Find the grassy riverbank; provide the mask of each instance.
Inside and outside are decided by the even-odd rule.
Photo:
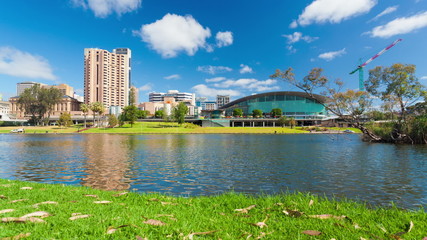
[[[91,128],[82,132],[83,133],[112,133],[135,134],[186,134],[190,133],[201,134],[219,133],[242,134],[287,134],[308,133],[310,132],[299,127],[294,128],[286,127],[283,128],[279,127],[201,127],[191,124],[185,124],[181,126],[176,123],[168,122],[136,122],[132,128],[129,124],[125,124],[123,127],[109,128]],[[79,130],[83,129],[82,126],[74,126],[66,128],[61,128],[56,126],[38,127],[29,126],[24,128],[26,133],[75,133]],[[352,130],[356,132],[360,132],[360,130],[351,128],[329,128],[325,131],[318,131],[322,133],[341,131],[348,129]],[[0,133],[9,133],[12,129],[16,129],[21,127],[0,127]]]
[[[370,209],[363,205],[349,201],[333,201],[303,193],[253,197],[233,193],[209,197],[176,197],[154,194],[143,194],[101,191],[83,187],[32,183],[0,179],[0,239],[16,239],[27,236],[31,239],[262,239],[399,239],[422,239],[427,236],[427,214],[423,211],[404,211],[396,208],[384,209]],[[23,217],[31,212],[33,216]]]

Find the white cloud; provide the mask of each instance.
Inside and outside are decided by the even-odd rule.
[[[369,22],[374,21],[375,21],[381,17],[388,14],[395,12],[398,8],[399,6],[397,5],[395,6],[389,7],[387,8],[379,14],[369,21]]]
[[[346,54],[346,52],[345,47],[344,49],[337,51],[328,52],[320,54],[318,57],[327,61],[330,61],[336,58],[337,57],[341,56],[345,54]]]
[[[211,88],[203,84],[200,84],[193,87],[192,88],[193,91],[198,95],[206,97],[215,97],[218,95],[229,95],[233,97],[243,95],[238,91],[234,90],[230,90],[220,89]]]
[[[224,32],[218,32],[216,35],[216,42],[218,47],[223,47],[227,46],[232,45],[233,41],[233,36],[232,32],[228,31]]]
[[[368,12],[377,4],[377,0],[354,0],[350,1],[336,0],[316,0],[306,7],[301,15],[299,15],[298,19],[290,24],[290,28],[295,28],[298,24],[302,26],[306,26],[315,23],[339,23],[344,20],[346,20],[355,16],[363,14]]]
[[[427,80],[427,76],[423,76],[419,79],[422,80]]]
[[[288,39],[288,44],[292,44],[298,42],[302,40],[308,43],[310,43],[320,38],[317,37],[305,36],[300,32],[294,32],[293,34],[287,35],[281,35],[284,37]]]
[[[232,79],[213,84],[214,87],[221,88],[225,88],[236,87],[251,90],[260,92],[265,91],[278,90],[279,88],[278,86],[274,86],[277,82],[277,80],[267,79],[269,80],[262,81],[255,79],[245,79],[231,80]]]
[[[216,78],[205,79],[205,80],[207,83],[212,82],[219,82],[227,79],[224,77],[214,77]]]
[[[241,64],[240,65],[241,69],[238,71],[242,74],[249,73],[253,73],[253,69],[247,65]]]
[[[52,69],[49,63],[45,58],[25,52],[19,50],[11,47],[0,47],[0,74],[4,74],[12,76],[30,78],[36,78],[50,80],[54,80],[57,78],[53,73]]]
[[[77,7],[81,7],[85,9],[89,9],[93,11],[96,17],[104,18],[113,13],[115,13],[119,16],[126,13],[134,11],[141,7],[141,0],[71,0],[72,4]]]
[[[153,84],[149,83],[146,84],[138,88],[140,92],[141,91],[148,91],[152,90],[152,88]]]
[[[178,74],[174,74],[169,76],[164,77],[164,79],[169,80],[176,80],[181,78],[182,77]]]
[[[293,20],[289,26],[289,27],[293,29],[298,27],[298,24],[296,20]]]
[[[291,54],[296,53],[297,50],[291,45],[289,45],[285,48],[287,48]]]
[[[181,52],[185,52],[191,56],[195,54],[199,49],[199,48],[212,49],[206,42],[206,39],[210,37],[211,33],[209,28],[205,28],[196,21],[191,15],[183,16],[172,14],[166,14],[162,19],[150,24],[143,25],[139,31],[133,31],[134,35],[141,37],[142,41],[148,43],[150,47],[160,54],[165,58],[172,58],[177,56]]]
[[[386,38],[397,35],[409,33],[425,27],[427,27],[427,11],[405,18],[398,18],[384,25],[375,27],[372,31],[368,32],[371,36],[371,37],[375,37]]]
[[[198,71],[206,73],[213,75],[218,74],[216,73],[221,73],[228,72],[232,71],[232,69],[228,67],[222,66],[213,66],[207,65],[209,66],[200,66],[197,68],[197,72]]]

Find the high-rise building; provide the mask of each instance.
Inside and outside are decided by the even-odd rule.
[[[86,48],[84,51],[84,99],[86,104],[94,102],[101,102],[105,107],[116,106],[123,107],[129,105],[129,95],[131,72],[131,50],[127,48],[121,48],[115,49],[111,52],[102,49],[94,48]]]
[[[217,107],[220,108],[224,105],[230,102],[230,96],[228,95],[217,95]]]

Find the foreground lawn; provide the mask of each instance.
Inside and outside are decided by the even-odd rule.
[[[218,134],[226,133],[235,134],[286,134],[309,133],[309,131],[304,130],[300,127],[296,127],[292,129],[289,127],[213,127],[201,127],[191,124],[184,124],[181,126],[173,122],[137,122],[131,127],[129,123],[121,127],[109,128],[91,128],[82,132],[83,133],[112,133],[135,134],[186,134],[190,133],[199,134],[207,134],[211,133]],[[74,133],[84,128],[81,126],[72,126],[67,128],[63,127],[61,128],[57,126],[36,127],[32,126],[26,127],[13,127],[0,127],[0,133],[10,133],[11,129],[24,128],[26,134],[40,133]],[[324,132],[325,127],[320,129],[324,129],[318,133],[328,133],[329,130],[336,131],[342,131],[346,129],[352,130],[357,133],[360,133],[360,130],[352,128],[328,128]]]
[[[370,209],[363,205],[349,201],[333,201],[303,193],[253,197],[232,193],[209,197],[177,197],[155,194],[143,194],[101,191],[83,187],[41,184],[0,179],[0,239],[17,239],[27,237],[31,239],[329,239],[422,239],[427,236],[427,214],[423,211],[404,211],[396,208],[386,209]]]

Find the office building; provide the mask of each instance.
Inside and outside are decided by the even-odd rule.
[[[26,81],[28,82],[25,82],[17,83],[17,95],[15,96],[20,96],[24,91],[24,90],[32,87],[37,84],[38,84],[42,87],[47,86],[47,85],[42,83],[32,82]]]
[[[228,104],[230,101],[230,96],[228,95],[217,95],[217,101],[216,99],[217,107],[220,108],[224,105]]]
[[[86,48],[84,51],[84,100],[86,104],[94,102],[101,102],[105,107],[116,106],[123,107],[129,105],[129,96],[131,72],[131,50],[127,48],[121,48],[115,49],[111,52],[102,49],[94,48]]]
[[[172,97],[173,98],[174,98],[176,102],[187,102],[191,103],[191,105],[195,106],[195,94],[193,93],[180,92],[176,90],[170,90],[166,93],[159,93],[153,92],[149,93],[149,102],[163,102],[165,101],[165,97],[168,98]]]

